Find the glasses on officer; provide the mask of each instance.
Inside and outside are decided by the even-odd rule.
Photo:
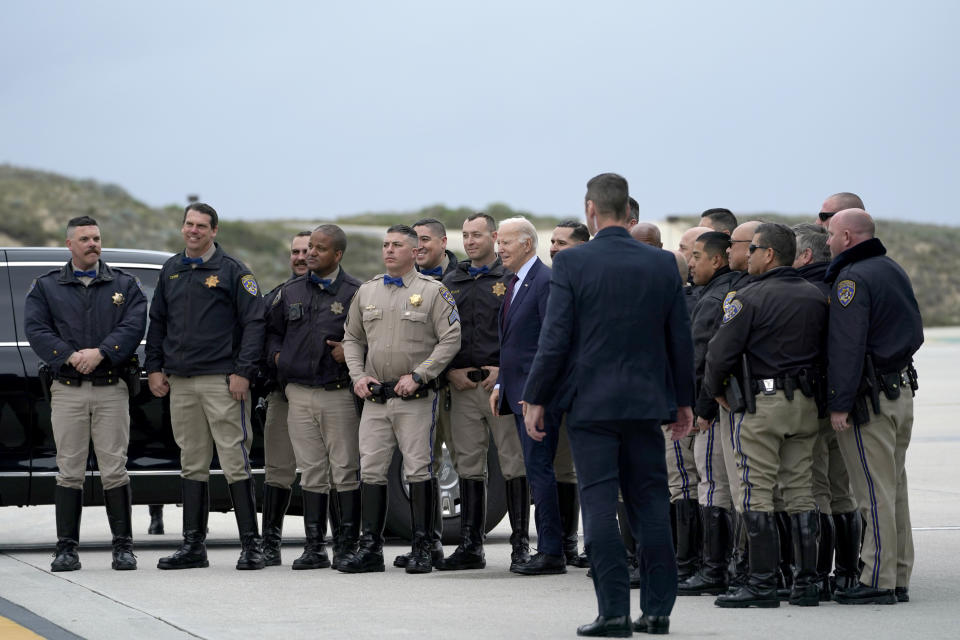
[[[749,246],[749,253],[751,254],[755,252],[756,250],[761,249],[769,249],[770,247],[753,244],[751,243]]]
[[[830,218],[836,214],[836,212],[829,212],[821,211],[818,215],[821,222],[825,222],[830,219]]]

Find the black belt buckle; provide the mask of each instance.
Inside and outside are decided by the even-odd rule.
[[[327,391],[332,391],[344,389],[349,388],[351,382],[342,380],[322,385],[322,388]]]
[[[765,395],[769,396],[771,395],[775,395],[777,388],[776,379],[772,378],[768,378],[764,379],[759,379],[758,382],[760,387],[760,391]]]
[[[475,383],[481,383],[489,375],[489,371],[483,368],[479,368],[467,372],[467,376],[469,380]]]
[[[371,395],[366,398],[368,401],[376,403],[376,402],[385,403],[387,399],[385,395],[385,385],[380,384],[368,383],[368,390],[370,391]]]

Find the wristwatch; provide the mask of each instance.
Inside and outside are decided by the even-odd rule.
[[[410,374],[413,380],[413,381],[419,385],[423,385],[423,379],[418,373],[414,372]]]

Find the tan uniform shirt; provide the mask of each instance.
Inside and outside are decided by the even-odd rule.
[[[385,285],[382,274],[364,283],[354,296],[347,316],[343,346],[351,378],[354,382],[365,376],[371,376],[382,382],[398,380],[403,375],[416,372],[425,383],[438,377],[460,349],[461,326],[454,298],[440,282],[411,269],[403,278],[404,287]]]

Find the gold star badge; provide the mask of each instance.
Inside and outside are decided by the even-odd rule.
[[[118,306],[123,304],[125,299],[121,292],[115,292],[112,296],[112,303]]]
[[[331,304],[330,308],[332,313],[336,315],[343,313],[344,309],[342,304],[338,301],[336,301]]]
[[[412,305],[416,307],[420,306],[423,300],[421,294],[414,294],[410,296],[409,300]]]
[[[500,297],[504,295],[506,290],[506,286],[501,282],[497,282],[492,285],[492,291],[496,296]]]
[[[209,288],[213,288],[217,286],[219,282],[219,279],[217,275],[210,275],[203,283]]]

